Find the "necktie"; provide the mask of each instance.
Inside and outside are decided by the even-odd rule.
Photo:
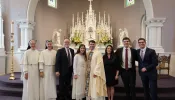
[[[125,49],[125,69],[128,70],[128,49]]]
[[[140,54],[142,61],[144,59],[144,55],[143,50],[141,50],[141,54]]]
[[[67,53],[68,59],[69,67],[72,65],[71,60],[69,49],[68,47],[67,49]]]

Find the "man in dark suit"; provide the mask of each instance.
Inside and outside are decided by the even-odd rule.
[[[157,73],[156,66],[158,65],[158,61],[157,56],[155,50],[151,49],[146,47],[146,40],[144,38],[140,38],[138,41],[138,42],[140,49],[137,50],[138,56],[139,60],[138,58],[139,66],[139,71],[141,78],[144,89],[144,92],[145,100],[157,100]]]
[[[70,42],[69,39],[65,39],[64,42],[64,48],[62,48],[57,51],[56,58],[56,62],[55,66],[56,76],[59,76],[59,92],[60,96],[59,100],[71,100],[71,94],[69,93],[70,89],[69,89],[71,85],[71,81],[73,69],[73,62],[74,54],[74,50],[70,48],[69,47]]]
[[[117,59],[119,61],[117,61],[120,73],[125,89],[126,95],[126,99],[129,100],[136,100],[135,86],[136,76],[136,71],[135,60],[136,62],[138,55],[137,57],[137,53],[135,49],[131,48],[130,47],[130,39],[128,37],[124,37],[126,38],[123,38],[123,41],[124,47],[117,49],[116,53]]]

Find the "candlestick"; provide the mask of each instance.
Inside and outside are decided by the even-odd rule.
[[[15,80],[14,69],[14,61],[13,57],[14,53],[14,22],[12,20],[11,25],[11,58],[12,56],[11,60],[12,58],[11,62],[12,60],[11,65],[11,71],[10,75],[9,80]]]

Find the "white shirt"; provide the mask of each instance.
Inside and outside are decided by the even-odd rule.
[[[128,50],[128,68],[132,68],[131,57],[131,49],[129,48],[127,48]],[[126,49],[124,46],[123,48],[123,52],[122,57],[123,61],[122,68],[126,69],[125,68],[125,61]]]
[[[65,48],[67,55],[68,58],[68,52],[70,54],[70,58],[71,64],[72,66],[72,55],[70,51],[70,48],[66,48],[65,46]]]
[[[72,56],[70,50],[70,49],[65,47],[65,49],[68,57],[68,53],[70,54],[70,58],[72,58]],[[70,51],[68,51],[68,50],[69,50]]]
[[[146,50],[146,47],[142,49],[140,49],[140,57],[142,52],[143,52],[143,58],[144,58]]]

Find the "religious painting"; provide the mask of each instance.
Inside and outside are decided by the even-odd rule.
[[[48,6],[55,8],[57,8],[57,0],[48,0]]]
[[[135,4],[135,0],[125,0],[124,6],[125,8],[131,6]]]

